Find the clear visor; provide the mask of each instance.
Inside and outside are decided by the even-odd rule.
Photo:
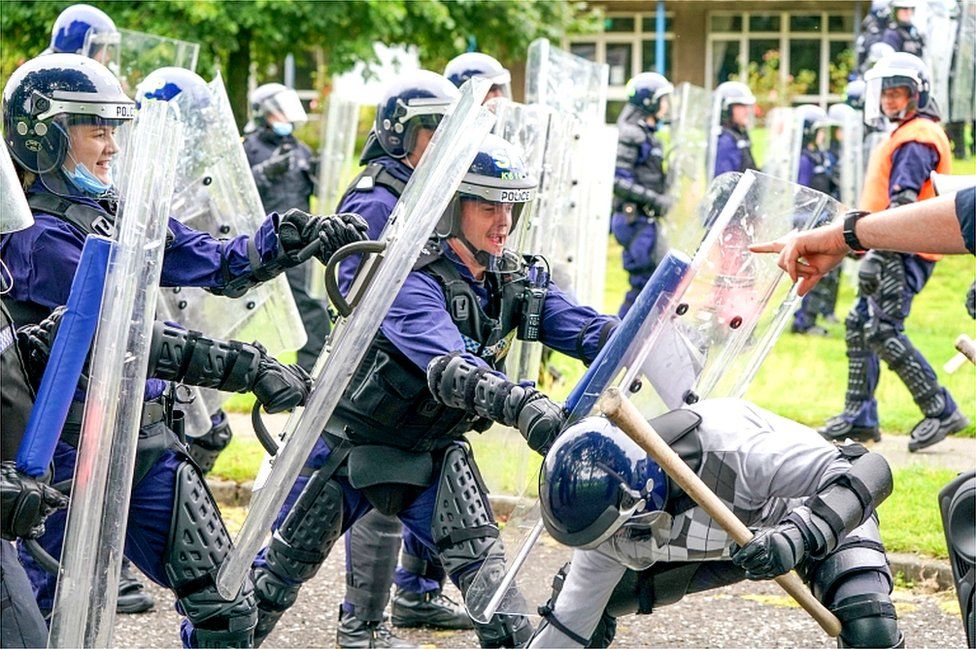
[[[422,98],[409,100],[409,104],[398,98],[399,112],[399,122],[404,124],[413,119],[431,117],[435,128],[443,116],[447,114],[452,102],[436,98]]]
[[[266,113],[276,113],[292,124],[300,124],[308,121],[308,117],[299,97],[294,90],[289,89],[281,92],[274,95],[266,101]]]
[[[90,30],[86,37],[80,54],[97,61],[110,69],[117,77],[120,73],[121,67],[121,38],[119,32],[108,32],[96,33]]]
[[[106,120],[96,116],[63,114],[55,117],[49,122],[49,128],[61,132],[65,137],[56,137],[53,132],[50,141],[61,144],[43,148],[38,153],[39,179],[48,191],[58,196],[84,196],[96,199],[114,195],[124,166],[123,151],[133,125],[131,120]]]
[[[0,143],[0,233],[14,232],[28,227],[33,224],[33,217],[26,201],[22,187],[6,145]]]

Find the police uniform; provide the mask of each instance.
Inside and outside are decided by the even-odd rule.
[[[891,20],[882,34],[880,41],[889,45],[897,52],[905,52],[914,55],[920,58],[923,56],[923,50],[925,45],[924,38],[913,24],[907,26]]]
[[[723,126],[717,139],[715,165],[713,178],[727,172],[743,172],[750,169],[758,169],[752,155],[750,138],[745,128],[734,126]]]
[[[575,549],[567,575],[564,570],[559,591],[543,610],[545,620],[529,646],[550,647],[606,646],[613,638],[618,615],[650,613],[656,608],[679,601],[684,595],[728,585],[746,579],[746,573],[730,561],[733,543],[728,533],[674,484],[670,483],[663,515],[645,528],[625,525],[593,550]],[[737,399],[713,399],[653,420],[671,446],[736,516],[750,528],[774,526],[852,469],[864,447],[841,449],[820,438],[814,430]],[[801,572],[814,594],[840,617],[845,639],[867,618],[879,615],[885,636],[875,628],[871,646],[895,646],[901,638],[892,622],[896,613],[889,597],[893,583],[875,517],[868,512],[867,520],[847,534],[827,556],[801,564]]]
[[[835,164],[830,152],[814,148],[805,147],[801,150],[796,183],[839,199],[839,188],[836,182]],[[823,285],[819,284],[815,289],[803,297],[799,309],[795,312],[792,330],[796,333],[805,333],[816,325],[817,315],[832,313],[831,302],[836,299],[836,281],[829,281]]]
[[[259,555],[253,572],[260,610],[258,637],[264,637],[294,600],[301,584],[313,576],[336,540],[349,526],[373,508],[398,517],[424,546],[438,555],[446,574],[465,593],[479,567],[498,549],[498,530],[470,449],[463,441],[465,433],[485,430],[492,422],[462,409],[449,407],[436,400],[429,389],[426,370],[433,359],[455,353],[480,371],[499,373],[520,320],[520,308],[528,280],[518,267],[503,275],[486,274],[486,280],[477,282],[447,244],[431,244],[405,281],[311,455],[308,466],[317,472],[291,493],[270,546]],[[586,362],[593,360],[616,320],[579,305],[549,283],[539,323],[541,343]],[[526,623],[495,617],[487,624],[475,625],[481,641],[495,646],[528,639]]]
[[[618,121],[618,141],[614,183],[614,197],[611,227],[614,236],[623,248],[623,266],[629,276],[630,287],[619,310],[619,316],[623,317],[653,273],[662,255],[661,248],[664,241],[659,241],[657,219],[663,217],[667,208],[666,181],[663,146],[655,135],[656,129],[641,120],[635,123],[628,113],[640,115],[637,111],[624,111]]]

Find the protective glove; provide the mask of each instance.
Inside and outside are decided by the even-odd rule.
[[[518,411],[517,427],[527,442],[530,448],[544,456],[552,445],[567,420],[567,415],[561,406],[551,400],[547,396],[532,388],[527,388],[525,397],[521,406]]]
[[[0,537],[11,541],[17,538],[37,538],[45,532],[45,519],[56,510],[67,507],[68,498],[50,486],[18,471],[12,461],[0,463]]]
[[[966,308],[971,318],[976,319],[976,280],[971,285],[967,293],[966,300]]]
[[[250,390],[268,413],[276,413],[290,410],[297,406],[304,405],[310,392],[312,381],[310,375],[298,365],[285,365],[268,355],[263,347],[255,341],[254,345],[262,352],[255,378]]]
[[[66,310],[66,306],[59,306],[53,310],[51,314],[39,323],[23,326],[17,330],[17,342],[28,373],[28,377],[36,393],[50,356],[52,347],[62,318]]]
[[[666,194],[661,194],[653,193],[654,197],[650,203],[656,217],[664,217],[674,205],[674,199],[670,196]]]
[[[748,578],[752,580],[772,579],[790,571],[805,558],[808,552],[803,533],[793,521],[787,521],[776,526],[761,529],[744,547],[733,543],[731,557],[733,564],[745,570]]]
[[[867,296],[876,293],[880,286],[882,271],[882,261],[876,254],[868,253],[862,260],[858,270],[859,291],[861,296]]]
[[[291,209],[282,216],[279,225],[278,234],[284,253],[293,257],[310,244],[317,240],[321,243],[314,256],[325,265],[334,252],[345,245],[367,239],[368,225],[358,214],[344,213],[326,216],[314,216],[297,209]]]

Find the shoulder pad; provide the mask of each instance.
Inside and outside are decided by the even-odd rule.
[[[635,124],[623,124],[618,127],[618,142],[629,145],[638,146],[642,144],[646,139],[645,131]]]

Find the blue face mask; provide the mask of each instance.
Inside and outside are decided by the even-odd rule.
[[[99,180],[95,175],[91,173],[83,163],[77,163],[74,170],[63,169],[65,175],[74,186],[83,192],[93,197],[98,198],[106,194],[112,189],[113,185],[111,182],[105,183]]]
[[[280,137],[284,137],[292,134],[294,127],[292,123],[288,122],[275,122],[271,124],[272,131]]]

